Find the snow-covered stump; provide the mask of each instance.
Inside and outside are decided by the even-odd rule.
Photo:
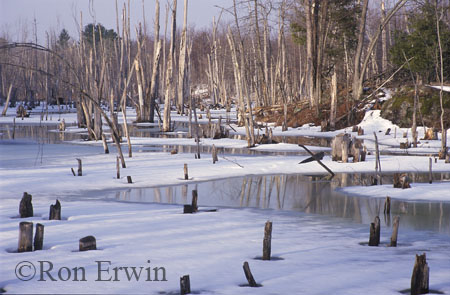
[[[61,220],[61,205],[59,201],[60,200],[56,200],[56,203],[51,205],[50,204],[49,220]]]
[[[180,294],[182,295],[186,294],[190,294],[191,292],[190,283],[190,279],[189,275],[185,275],[182,277],[180,277]]]
[[[249,265],[247,261],[245,261],[243,265],[243,269],[247,280],[250,287],[256,287],[258,286],[251,272]]]
[[[370,231],[369,246],[378,246],[380,242],[380,218],[377,216],[376,216],[373,223],[371,223],[370,227]]]
[[[272,228],[272,222],[268,221],[265,224],[264,232],[263,247],[263,251],[262,260],[270,260],[271,258],[271,248]]]
[[[19,209],[20,218],[34,217],[33,216],[33,212],[32,197],[33,196],[24,191],[23,196],[20,202]]]
[[[43,249],[44,231],[44,225],[37,223],[36,226],[36,231],[34,239],[34,250],[41,250]]]
[[[388,128],[385,133],[385,135],[390,135],[391,128]]]
[[[187,180],[188,180],[189,176],[188,178],[188,164],[185,163],[184,166],[184,179]]]
[[[31,252],[32,250],[33,244],[32,246],[33,240],[33,223],[31,222],[20,222],[19,227],[19,237],[18,248],[18,252]]]
[[[341,161],[343,157],[342,153],[343,149],[343,147],[344,141],[347,145],[347,153],[348,151],[348,146],[350,142],[350,136],[351,135],[342,133],[337,135],[336,135],[332,141],[331,145],[332,149],[332,153],[331,153],[333,162],[334,161]]]
[[[391,200],[389,196],[387,196],[384,204],[384,213],[385,215],[389,215],[390,213]]]
[[[397,246],[398,230],[400,219],[399,215],[394,217],[393,225],[393,229],[391,237],[390,246],[391,247],[395,247]]]
[[[429,292],[429,269],[428,265],[426,261],[426,255],[424,252],[423,255],[416,255],[415,263],[411,279],[411,295],[426,294]]]
[[[78,163],[78,169],[77,174],[78,176],[82,176],[82,160],[78,158],[76,159]]]
[[[87,236],[85,237],[80,239],[79,242],[79,251],[86,251],[93,250],[97,250],[96,245],[96,240],[94,236]]]

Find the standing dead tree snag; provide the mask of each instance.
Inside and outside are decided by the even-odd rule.
[[[163,128],[163,132],[169,132],[171,129],[170,125],[171,121],[170,117],[171,107],[171,99],[175,97],[176,91],[175,92],[174,71],[175,63],[176,29],[176,18],[177,0],[173,0],[172,9],[172,16],[171,37],[171,41],[169,50],[168,63],[166,74],[166,81],[165,98],[164,109]]]

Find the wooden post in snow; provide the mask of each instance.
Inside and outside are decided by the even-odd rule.
[[[13,121],[13,128],[12,139],[14,140],[15,139],[15,135],[16,123],[16,119],[14,116]]]
[[[384,214],[385,214],[389,215],[390,213],[390,209],[391,201],[389,196],[387,196],[385,201],[384,208]]]
[[[429,184],[432,184],[432,159],[430,156],[429,161]]]
[[[376,216],[373,223],[371,223],[370,227],[370,231],[369,246],[378,246],[380,241],[380,218],[377,216]]]
[[[270,260],[271,258],[271,247],[272,227],[272,222],[268,221],[267,221],[265,225],[264,233],[263,246],[263,251],[262,260]]]
[[[218,161],[217,150],[216,146],[213,143],[212,150],[212,156],[213,164]]]
[[[56,200],[56,201],[55,205],[50,205],[49,221],[50,220],[61,220],[61,205],[59,201],[60,200]]]
[[[39,223],[36,226],[36,231],[34,239],[34,250],[41,250],[43,249],[44,231],[44,225],[43,225]]]
[[[19,227],[19,237],[18,248],[18,252],[31,252],[32,250],[33,244],[32,246],[33,240],[33,223],[31,222],[20,222]]]
[[[197,206],[198,200],[198,194],[197,190],[193,190],[192,193],[192,206],[191,204],[193,212],[197,212],[198,210],[198,204]]]
[[[117,179],[120,179],[120,160],[119,156],[117,156],[116,161],[116,175]]]
[[[251,272],[249,265],[247,261],[245,261],[243,265],[243,267],[245,275],[250,287],[257,287],[257,284]]]
[[[80,239],[79,242],[79,251],[85,251],[92,250],[96,250],[96,240],[94,236],[87,236],[85,237]]]
[[[391,237],[391,241],[390,246],[392,247],[396,247],[397,245],[398,230],[400,219],[399,215],[398,217],[397,215],[395,218],[394,216],[393,231]]]
[[[102,133],[102,141],[105,154],[109,154],[109,149],[107,144],[106,137],[104,133]]]
[[[188,180],[189,176],[188,178],[188,166],[186,162],[184,165],[184,179],[187,180]]]
[[[417,255],[416,253],[416,258],[411,279],[411,295],[426,294],[429,292],[429,269],[428,265],[426,261],[426,255],[424,252],[423,255]]]
[[[79,176],[82,176],[82,160],[78,158],[76,159],[78,162],[78,169],[77,173],[78,171],[77,175]]]
[[[22,218],[33,217],[33,213],[32,196],[26,192],[24,192],[23,196],[20,202],[19,209],[20,218]]]
[[[379,149],[377,136],[376,133],[377,132],[373,132],[375,139],[375,147],[376,153],[375,168],[377,176],[378,184],[381,185],[382,185],[381,172],[381,166]]]
[[[186,294],[190,294],[191,292],[190,283],[190,279],[189,275],[185,275],[182,277],[180,277],[180,294],[182,295]]]

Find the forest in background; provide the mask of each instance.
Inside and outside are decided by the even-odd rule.
[[[70,36],[67,31],[49,32],[44,45],[38,45],[35,27],[24,33],[20,41],[4,32],[0,39],[0,100],[11,107],[23,103],[31,108],[40,102],[62,105],[72,104],[77,108],[79,126],[88,128],[91,140],[101,140],[103,132],[102,123],[107,124],[118,149],[123,135],[128,137],[126,123],[122,128],[118,123],[118,116],[126,117],[126,105],[136,109],[138,122],[152,122],[161,120],[164,133],[171,130],[170,109],[192,117],[196,107],[205,104],[202,98],[211,97],[207,107],[238,108],[239,125],[245,126],[249,147],[255,144],[253,112],[256,107],[262,109],[277,106],[288,106],[291,111],[308,110],[306,117],[312,122],[324,122],[328,129],[357,124],[356,112],[361,103],[375,90],[384,85],[411,85],[414,89],[413,134],[416,127],[416,105],[420,104],[418,92],[421,86],[429,84],[441,85],[448,81],[450,72],[450,6],[448,0],[421,1],[409,0],[335,0],[233,0],[233,6],[223,8],[222,15],[232,16],[225,22],[220,15],[211,20],[211,27],[205,30],[187,27],[188,11],[184,9],[183,24],[176,24],[177,0],[165,1],[155,0],[141,5],[155,5],[155,16],[143,15],[138,27],[131,27],[129,3],[120,8],[116,2],[110,9],[116,14],[116,28],[106,28],[95,20],[80,14],[78,20],[79,36]],[[441,90],[439,97],[441,131],[448,129],[447,100]],[[447,153],[446,141],[442,139],[442,157]],[[200,95],[202,89],[208,90],[204,96]],[[189,0],[183,0],[185,8]]]

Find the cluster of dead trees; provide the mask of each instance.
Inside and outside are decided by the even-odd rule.
[[[126,107],[134,107],[139,122],[152,122],[156,119],[161,121],[163,131],[171,131],[170,112],[172,108],[181,114],[192,116],[192,111],[198,103],[191,94],[194,85],[208,84],[211,103],[229,107],[233,103],[237,106],[241,126],[245,126],[249,147],[255,144],[252,110],[255,106],[283,105],[306,100],[319,118],[325,116],[320,107],[326,103],[330,104],[329,118],[321,118],[334,127],[336,116],[336,106],[345,101],[350,116],[352,106],[361,98],[364,83],[373,78],[380,84],[396,69],[389,63],[389,49],[394,43],[394,30],[408,30],[407,13],[397,14],[399,10],[415,9],[406,7],[407,0],[381,1],[371,7],[368,0],[283,0],[279,1],[261,0],[232,0],[232,7],[223,7],[221,14],[211,19],[211,28],[198,30],[187,27],[188,1],[184,0],[183,26],[176,26],[178,0],[166,1],[164,33],[160,30],[161,9],[159,0],[154,0],[154,29],[148,29],[145,12],[140,23],[132,25],[129,1],[119,8],[116,0],[116,28],[108,30],[94,19],[86,25],[82,14],[79,18],[79,38],[70,38],[65,30],[59,36],[47,34],[45,46],[38,45],[36,25],[33,40],[26,39],[21,43],[13,43],[6,38],[0,40],[0,98],[15,100],[21,98],[29,102],[46,100],[46,109],[53,100],[59,104],[61,98],[76,104],[79,125],[88,128],[91,139],[98,140],[102,138],[102,123],[109,124],[113,140],[117,143],[129,133],[124,123],[123,129],[119,124],[119,115],[126,121]],[[164,102],[164,113],[158,106]]]

